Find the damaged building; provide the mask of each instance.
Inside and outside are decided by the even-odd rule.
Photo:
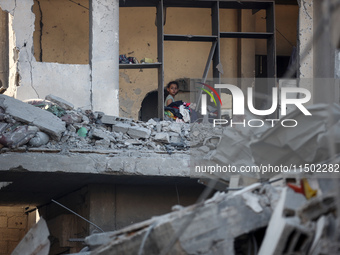
[[[304,0],[249,0],[245,1],[217,0],[184,1],[168,0],[121,0],[0,0],[0,254],[262,254],[339,254],[339,183],[338,179],[339,155],[340,91],[339,87],[340,65],[339,1]],[[202,83],[214,84],[225,83],[233,84],[245,92],[251,86],[259,97],[254,103],[258,109],[271,103],[272,88],[295,87],[311,91],[311,98],[305,106],[312,113],[313,121],[294,109],[288,109],[287,118],[296,119],[300,125],[297,129],[286,129],[279,125],[250,128],[223,126],[213,128],[206,123],[181,123],[164,118],[164,87],[171,79],[179,82],[178,100],[193,102],[191,92]],[[255,173],[214,173],[194,174],[197,161],[202,168],[210,163],[256,169],[263,165],[282,166],[280,170],[270,174],[262,170]],[[217,118],[231,117],[233,102],[230,92],[217,90],[224,104],[207,103]],[[313,168],[326,165],[326,171],[320,175],[305,170]]]

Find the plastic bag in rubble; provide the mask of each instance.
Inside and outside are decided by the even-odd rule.
[[[66,114],[66,112],[63,108],[48,100],[38,99],[31,99],[23,101],[27,103],[35,106],[48,111],[52,113],[58,117],[61,117]]]
[[[6,127],[6,128],[0,135],[0,144],[10,148],[16,148],[21,146],[27,143],[30,139],[34,137],[39,130],[37,127],[33,126],[24,125],[22,126],[14,125],[10,125]]]

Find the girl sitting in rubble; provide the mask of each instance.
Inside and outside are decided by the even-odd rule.
[[[171,104],[173,102],[175,102],[174,96],[175,97],[176,93],[177,94],[179,89],[179,85],[177,81],[171,81],[167,84],[166,89],[168,93],[169,93],[165,100],[165,106],[167,106]]]
[[[165,100],[164,104],[165,108],[164,107],[166,117],[167,117],[176,121],[177,122],[190,122],[190,110],[188,106],[191,104],[187,103],[186,103],[180,100],[181,101],[175,101],[175,97],[179,90],[179,83],[176,81],[171,81],[167,84],[166,88],[168,95]]]

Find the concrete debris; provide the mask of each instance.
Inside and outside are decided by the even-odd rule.
[[[327,193],[307,202],[299,209],[298,213],[302,221],[306,222],[317,219],[322,215],[334,212],[336,209],[336,207],[335,194],[329,193]]]
[[[110,254],[137,254],[142,244],[144,245],[143,254],[162,254],[167,247],[172,237],[179,233],[180,234],[169,254],[227,254],[231,255],[235,254],[234,247],[234,242],[238,237],[261,228],[265,227],[268,223],[272,211],[269,206],[265,206],[261,212],[255,212],[247,206],[242,196],[230,196],[224,193],[216,193],[214,197],[200,204],[184,208],[178,208],[178,210],[160,217],[155,217],[150,220],[130,226],[124,229],[112,232],[91,235],[85,239],[86,244],[93,250],[91,254],[99,255]],[[185,231],[181,231],[187,223],[190,223]],[[147,235],[145,243],[143,243],[143,238]],[[260,201],[264,196],[259,196]]]
[[[286,166],[291,164],[296,165],[308,163],[318,163],[328,159],[332,154],[329,143],[330,139],[332,141],[335,149],[339,149],[340,139],[340,106],[336,104],[329,105],[319,104],[308,107],[308,111],[312,114],[312,117],[304,115],[301,111],[295,111],[287,115],[285,119],[292,119],[298,122],[298,126],[294,127],[294,132],[289,128],[285,128],[280,125],[276,125],[272,128],[264,132],[258,139],[254,139],[250,145],[254,159],[257,164],[269,164],[278,166],[282,165]],[[338,154],[340,151],[337,150],[333,152]]]
[[[35,136],[39,129],[37,127],[33,126],[29,126],[25,125],[19,126],[12,124],[8,124],[1,134],[0,137],[0,142],[1,144],[10,148],[16,148],[21,146],[25,144],[32,138]]]
[[[211,150],[210,149],[209,147],[204,145],[204,146],[199,147],[198,150],[202,151],[203,153],[207,153]]]
[[[116,117],[114,116],[107,115],[103,115],[101,118],[101,122],[104,124],[113,125],[117,123]]]
[[[245,201],[246,205],[250,207],[254,212],[258,213],[262,212],[263,209],[259,203],[259,197],[256,196],[251,193],[247,192],[247,193],[242,194],[242,196]]]
[[[147,122],[136,121],[132,119],[106,115],[101,112],[93,112],[89,110],[74,109],[71,103],[53,95],[48,95],[45,100],[37,99],[27,100],[26,103],[0,94],[0,146],[3,150],[16,148],[24,146],[28,148],[35,147],[58,150],[83,149],[95,149],[99,150],[103,149],[128,151],[133,150],[164,152],[170,154],[178,150],[187,150],[189,147],[189,133],[190,127],[183,127],[187,124],[172,123],[169,121],[156,121],[151,119]]]
[[[130,137],[139,139],[140,138],[144,138],[146,139],[150,137],[151,131],[149,129],[141,127],[133,126],[131,126],[127,132],[130,136]]]
[[[0,94],[0,108],[2,108],[5,114],[11,116],[14,120],[30,125],[38,127],[41,131],[45,132],[50,135],[53,139],[60,140],[62,133],[66,130],[65,123],[59,118],[47,111],[43,110],[39,108],[7,96]]]
[[[290,189],[284,188],[281,194],[280,200],[272,215],[262,244],[259,251],[258,255],[268,255],[291,254],[306,254],[312,241],[314,230],[314,224],[302,225],[300,220],[297,215],[296,210],[306,202],[306,199],[300,194],[296,193]]]
[[[60,103],[57,108],[52,108],[58,101],[52,97],[55,102],[35,101],[36,106],[0,95],[0,143],[2,152],[20,148],[57,151],[66,159],[62,160],[69,172],[78,172],[77,161],[87,162],[88,169],[99,169],[114,173],[123,169],[128,173],[142,173],[146,175],[157,175],[163,172],[161,168],[150,168],[150,162],[155,165],[162,161],[162,167],[178,171],[187,171],[187,169],[178,169],[178,164],[187,168],[191,165],[181,154],[171,155],[172,161],[164,161],[163,154],[171,154],[192,148],[190,160],[195,160],[195,165],[206,162],[239,168],[243,166],[256,167],[260,161],[274,165],[283,164],[282,155],[287,161],[297,163],[302,158],[306,158],[310,163],[325,160],[326,138],[330,133],[337,134],[340,117],[340,107],[336,106],[329,109],[334,115],[331,123],[325,120],[325,106],[315,106],[311,109],[313,116],[326,123],[320,127],[298,115],[294,115],[302,125],[298,129],[299,139],[287,130],[276,126],[270,129],[264,128],[253,131],[245,130],[241,131],[231,127],[217,127],[212,129],[210,125],[195,123],[190,124],[167,121],[158,121],[151,119],[147,122],[107,115],[101,112],[93,112],[89,110],[73,109]],[[269,174],[256,172],[244,173],[237,172],[222,172],[207,176],[199,176],[201,183],[209,186],[211,176],[217,177],[218,181],[213,189],[222,191],[204,202],[188,207],[175,206],[173,212],[116,231],[89,236],[86,240],[87,248],[83,251],[92,255],[119,254],[138,254],[142,246],[143,254],[159,254],[167,249],[174,236],[178,235],[169,253],[174,254],[226,254],[231,255],[246,254],[253,250],[252,254],[266,255],[295,254],[320,255],[327,250],[328,254],[339,254],[339,247],[333,244],[334,230],[331,226],[337,222],[336,197],[335,187],[326,179],[313,179],[309,188],[316,191],[313,197],[301,191],[302,186],[292,185],[292,180],[306,180],[311,177],[280,172],[280,182],[269,184],[258,180],[274,181],[273,173]],[[67,157],[68,153],[88,151],[99,153],[91,157],[87,156]],[[4,153],[4,164],[9,167],[15,156],[10,153]],[[158,157],[152,161],[141,155],[158,153]],[[130,160],[132,154],[137,158],[144,158],[137,164]],[[23,166],[30,164],[29,155],[25,155]],[[34,169],[41,172],[44,168],[44,163]],[[44,155],[42,162],[49,162],[49,155]],[[332,162],[340,163],[339,154]],[[120,157],[112,156],[119,150]],[[339,136],[334,139],[336,143],[340,143]],[[37,160],[41,160],[41,155],[35,154]],[[272,150],[279,154],[272,157]],[[229,193],[223,193],[228,189],[233,191]]]
[[[221,138],[221,136],[211,136],[213,137],[206,138],[203,143],[203,145],[204,145],[210,148],[211,149],[216,149],[216,147],[220,144]]]
[[[50,101],[56,104],[62,108],[66,110],[72,110],[74,108],[73,104],[72,104],[61,98],[54,95],[49,94],[49,95],[46,96],[45,99]]]
[[[332,191],[307,200],[305,196],[291,189],[284,181],[279,185],[275,185],[260,183],[255,183],[234,193],[216,192],[213,197],[203,202],[187,207],[177,205],[172,207],[172,212],[161,216],[154,217],[148,220],[114,231],[90,235],[85,239],[86,251],[93,255],[126,254],[180,254],[233,255],[248,254],[271,255],[303,254],[310,255],[339,254],[340,249],[337,239],[336,227],[337,223],[335,207],[320,206],[320,203],[334,205],[335,195]],[[310,211],[318,212],[310,216]]]
[[[336,220],[332,214],[328,214],[330,215],[320,217],[317,221],[315,234],[312,246],[311,246],[309,254],[311,255],[334,254],[339,254],[339,250],[337,237],[336,230]]]
[[[285,117],[290,120],[296,120],[297,126],[293,128],[282,126],[279,121],[271,128],[267,124],[257,128],[250,128],[241,124],[232,127],[230,126],[223,127],[219,124],[213,128],[208,124],[206,129],[203,125],[192,125],[189,139],[191,148],[197,147],[199,150],[191,150],[192,159],[195,163],[191,169],[191,174],[199,178],[206,178],[215,177],[229,182],[232,175],[239,174],[243,183],[243,179],[268,180],[281,173],[295,172],[299,171],[311,173],[315,169],[309,169],[308,166],[314,167],[318,164],[328,164],[340,162],[340,106],[336,104],[329,105],[321,104],[306,107],[313,116],[306,116],[299,110],[292,112]],[[337,174],[333,171],[321,172],[322,177],[333,178],[337,178]],[[243,123],[252,115],[239,116],[236,123]],[[195,168],[198,166],[205,171],[197,172]],[[224,167],[223,171],[218,171],[217,167]],[[336,157],[336,162],[331,160]],[[303,168],[307,165],[307,169]]]
[[[48,238],[50,233],[49,232],[46,222],[43,218],[41,218],[38,223],[31,228],[25,236],[20,242],[11,254],[12,255],[47,255],[49,254],[50,246],[50,242]]]
[[[30,145],[34,147],[39,147],[43,145],[46,145],[49,141],[49,137],[46,133],[38,131],[32,139],[30,139],[29,144]]]
[[[131,125],[123,123],[118,123],[114,125],[112,126],[114,127],[112,127],[115,132],[120,132],[124,134],[127,133],[127,132],[131,126]]]
[[[155,141],[163,142],[167,143],[171,143],[170,142],[169,134],[165,132],[159,132],[161,133],[156,133],[155,137],[154,138]]]
[[[68,124],[81,123],[82,119],[82,116],[79,114],[75,112],[72,112],[68,113],[61,117],[61,120],[66,122],[66,124]]]

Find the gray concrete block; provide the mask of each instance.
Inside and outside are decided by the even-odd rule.
[[[65,109],[66,110],[72,110],[74,108],[73,104],[72,104],[69,102],[61,98],[51,94],[50,94],[46,96],[45,99],[50,101]]]
[[[113,125],[117,123],[116,118],[115,116],[107,115],[103,115],[101,118],[101,122],[104,124]]]
[[[122,132],[123,134],[126,133],[127,133],[127,132],[131,126],[131,125],[124,123],[118,123],[114,125],[113,126],[113,130],[116,132]]]
[[[38,152],[22,153],[4,153],[0,154],[0,171],[6,171],[19,168],[28,172],[54,172],[77,173],[83,173],[106,174],[115,172],[123,175],[130,174],[142,176],[156,175],[159,176],[186,177],[190,177],[190,171],[189,167],[190,159],[190,155],[176,154],[169,155],[165,154],[145,153],[137,154],[137,152],[132,153],[133,155],[121,153],[113,157],[108,154],[109,151],[93,150],[92,153],[85,153],[87,150],[76,149],[69,152],[75,152],[75,154],[65,155],[53,153],[42,153]]]
[[[96,128],[92,130],[92,136],[94,136],[96,138],[105,139],[109,139],[109,134],[108,134],[104,131],[100,129]]]
[[[22,122],[32,125],[37,126],[41,131],[45,132],[55,139],[60,140],[62,133],[66,130],[65,123],[60,119],[51,113],[34,106],[13,98],[4,95],[0,95],[0,105],[5,111],[5,113],[11,115],[15,119]]]
[[[132,138],[149,138],[151,133],[151,129],[150,131],[149,129],[135,126],[131,126],[127,132]]]
[[[170,132],[171,131],[176,133],[181,134],[182,124],[178,123],[171,123],[168,127]]]
[[[153,119],[149,119],[147,122],[147,124],[156,125],[157,125],[157,122]]]
[[[156,133],[155,138],[154,136],[154,141],[168,143],[170,142],[169,135],[170,134],[163,132],[159,132],[161,133]]]
[[[268,255],[291,254],[306,254],[308,248],[312,242],[313,230],[307,226],[302,225],[299,219],[296,215],[296,210],[304,204],[307,200],[300,194],[296,193],[290,189],[284,188],[281,194],[281,197],[271,217],[263,242],[259,251],[259,255]],[[295,209],[291,208],[296,205]]]
[[[206,146],[202,146],[197,149],[203,152],[206,153],[208,153],[210,150],[210,148]]]
[[[300,218],[301,218],[303,222],[312,221],[317,219],[322,215],[326,214],[336,209],[336,195],[332,193],[328,193],[323,195],[319,197],[314,198],[306,203],[298,210],[298,214]]]
[[[95,142],[95,146],[102,147],[108,149],[110,147],[111,143],[109,139],[105,138],[105,139],[98,140]]]

